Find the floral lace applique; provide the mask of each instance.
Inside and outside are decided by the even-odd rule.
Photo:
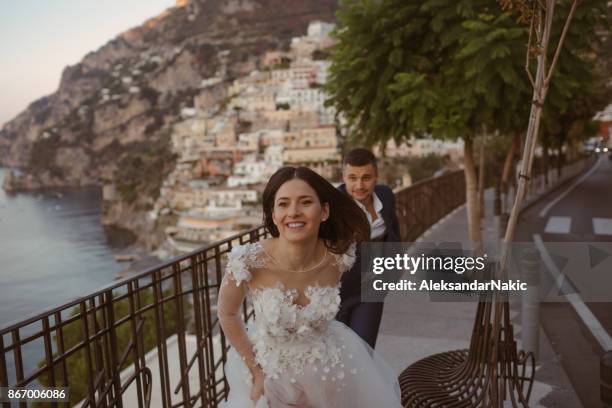
[[[255,243],[249,243],[234,247],[228,255],[227,274],[235,281],[237,286],[240,286],[242,281],[250,281],[252,277],[250,270],[250,268],[262,268],[266,263],[258,256],[263,250],[261,243],[257,242]],[[226,285],[228,282],[226,279],[225,281]]]
[[[334,258],[337,267],[341,273],[346,272],[351,269],[355,261],[356,257],[356,244],[354,241],[349,247],[347,251],[343,254],[332,254]]]
[[[287,289],[280,282],[274,287],[252,289],[251,293],[256,317],[249,333],[257,359],[265,374],[273,378],[278,378],[283,372],[303,373],[304,368],[316,362],[333,367],[341,363],[341,346],[335,337],[328,334],[329,322],[335,318],[340,305],[339,286],[326,286],[310,285],[303,292],[310,301],[306,306],[293,303],[300,293],[295,289]]]

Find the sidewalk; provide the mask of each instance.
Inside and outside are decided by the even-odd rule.
[[[432,302],[427,295],[402,292],[390,292],[386,300],[384,312],[376,348],[398,374],[409,365],[429,355],[451,350],[467,348],[470,340],[477,304],[466,302]],[[582,405],[560,363],[560,357],[555,354],[544,331],[540,329],[540,357],[537,365],[534,385],[529,402],[531,407],[577,408]],[[462,205],[427,231],[419,240],[426,242],[469,242],[468,233],[466,207]],[[488,189],[485,199],[486,214],[483,223],[483,241],[490,242],[494,239],[493,212],[493,191]],[[521,348],[520,310],[510,310],[519,351]]]

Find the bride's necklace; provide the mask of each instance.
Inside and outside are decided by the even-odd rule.
[[[321,266],[327,257],[328,251],[327,247],[325,245],[325,251],[320,261],[315,265],[307,269],[300,270],[296,270],[290,269],[284,266],[274,257],[264,249],[264,251],[272,260],[276,265],[285,271],[293,273],[304,273],[309,272]]]

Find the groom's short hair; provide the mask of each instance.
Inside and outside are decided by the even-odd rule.
[[[344,158],[343,162],[343,166],[350,165],[356,167],[367,166],[365,165],[371,164],[377,171],[377,162],[376,158],[373,153],[369,149],[361,148],[354,148],[347,153]]]

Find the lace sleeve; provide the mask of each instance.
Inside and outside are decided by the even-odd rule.
[[[337,267],[341,274],[350,270],[353,266],[355,262],[356,258],[356,250],[357,246],[355,242],[353,242],[348,249],[344,254],[334,254],[335,258]]]
[[[233,248],[228,257],[227,270],[227,274],[234,282],[237,287],[244,281],[249,282],[252,276],[249,270],[248,262],[249,258],[253,258],[256,247],[255,244],[245,244]]]
[[[246,285],[240,285],[244,281],[250,281],[251,277],[246,260],[246,255],[249,251],[248,244],[234,248],[229,255],[226,273],[223,278],[218,297],[218,318],[222,329],[231,346],[235,349],[245,362],[247,366],[252,372],[257,365],[252,345],[245,330],[241,313],[241,308],[247,292]]]

